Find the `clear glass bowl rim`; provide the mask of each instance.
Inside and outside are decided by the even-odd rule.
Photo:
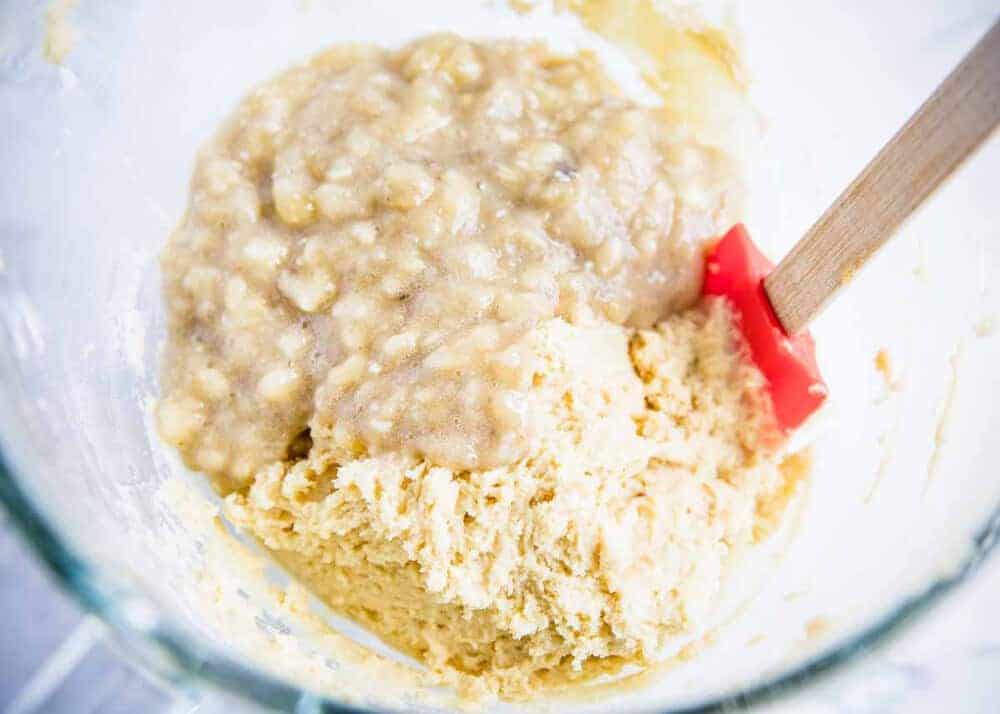
[[[116,583],[74,549],[61,535],[40,504],[31,497],[7,457],[4,436],[0,434],[0,498],[14,525],[61,585],[86,609],[102,619],[130,653],[134,653],[148,671],[182,689],[196,689],[204,683],[270,708],[287,711],[335,714],[374,711],[350,706],[310,692],[260,670],[202,642],[162,615],[147,598]],[[704,714],[740,711],[787,696],[856,660],[914,624],[928,610],[973,575],[1000,542],[1000,503],[977,531],[968,553],[950,572],[904,600],[864,628],[787,671],[711,699],[659,711],[663,714]]]

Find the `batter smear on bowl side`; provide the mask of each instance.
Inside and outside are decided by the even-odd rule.
[[[741,186],[726,155],[624,97],[590,54],[555,55],[543,45],[509,41],[481,45],[443,34],[424,38],[396,51],[357,46],[331,49],[252,91],[197,159],[187,215],[161,257],[170,325],[158,409],[159,431],[191,468],[209,475],[226,500],[228,516],[327,603],[425,664],[443,680],[464,690],[513,697],[655,659],[671,641],[709,621],[733,552],[756,544],[788,492],[759,372],[745,359],[725,301],[700,298],[704,247],[732,224]]]

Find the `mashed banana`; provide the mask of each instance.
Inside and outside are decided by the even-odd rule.
[[[336,610],[348,614],[462,688],[518,697],[564,680],[654,659],[670,639],[708,620],[731,550],[753,543],[758,508],[783,487],[780,465],[768,446],[766,409],[758,402],[762,377],[744,361],[723,302],[697,304],[704,242],[726,228],[738,186],[726,158],[624,98],[590,55],[557,56],[538,43],[475,44],[452,36],[432,36],[396,52],[357,46],[328,51],[252,92],[198,159],[187,216],[162,258],[170,335],[163,366],[159,427],[190,467],[209,474],[226,497],[230,516]]]

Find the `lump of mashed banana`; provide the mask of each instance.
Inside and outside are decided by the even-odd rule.
[[[170,324],[158,414],[161,435],[226,495],[230,516],[335,609],[354,618],[455,684],[509,696],[654,657],[670,638],[693,628],[710,614],[730,550],[752,543],[759,504],[781,489],[781,468],[769,448],[758,372],[744,362],[724,303],[696,303],[704,243],[725,228],[737,183],[727,158],[623,97],[590,55],[558,56],[537,43],[474,44],[453,36],[432,36],[394,52],[361,46],[331,49],[253,91],[198,158],[187,215],[161,259]]]

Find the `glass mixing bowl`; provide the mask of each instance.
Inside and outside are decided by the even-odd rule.
[[[517,14],[503,4],[438,0],[418,3],[237,0],[167,3],[82,0],[69,17],[81,37],[61,66],[43,59],[45,2],[5,2],[0,10],[0,401],[0,496],[34,548],[79,600],[109,623],[133,659],[154,673],[192,691],[214,690],[248,707],[328,712],[419,701],[382,698],[379,677],[345,669],[362,693],[349,689],[335,652],[324,652],[310,675],[288,669],[298,625],[276,609],[281,597],[238,581],[238,556],[224,555],[237,576],[211,583],[213,598],[202,597],[213,546],[162,498],[163,485],[183,470],[156,439],[148,420],[163,332],[156,253],[183,211],[195,151],[248,87],[332,42],[362,39],[388,43],[446,28],[473,36],[539,35],[564,44],[593,42],[570,15]],[[794,535],[756,595],[700,655],[638,685],[550,703],[555,709],[697,711],[738,709],[816,679],[903,626],[969,576],[996,540],[1000,487],[991,453],[1000,425],[1000,338],[990,326],[1000,307],[997,190],[1000,180],[1000,145],[994,137],[910,222],[814,327],[833,401],[817,440],[809,496],[796,519]],[[785,3],[764,0],[743,13],[753,94],[764,119],[767,170],[761,173],[750,231],[776,256],[788,248],[996,17],[992,0]],[[883,347],[893,363],[891,384],[876,370],[872,358]]]

